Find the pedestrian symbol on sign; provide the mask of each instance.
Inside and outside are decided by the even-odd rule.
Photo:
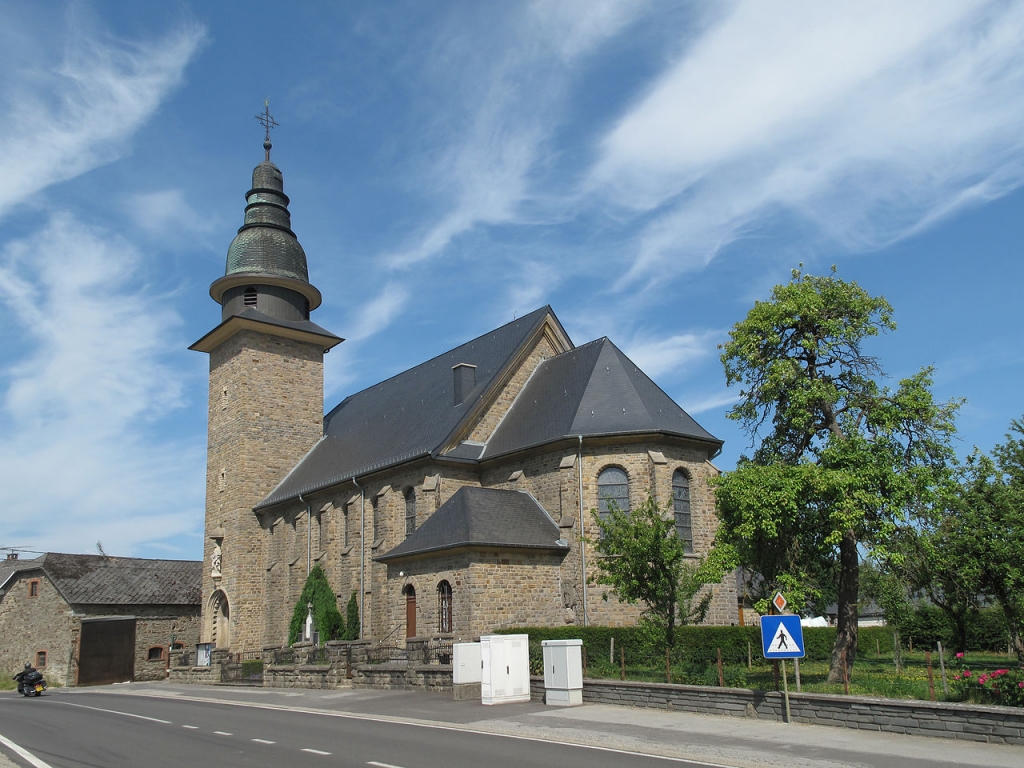
[[[802,629],[800,623],[800,617],[795,615],[783,616],[761,616],[761,623],[763,650],[765,658],[771,659],[800,658],[805,655]]]

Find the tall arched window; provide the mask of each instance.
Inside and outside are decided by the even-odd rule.
[[[673,475],[673,505],[676,533],[677,537],[685,542],[685,552],[693,553],[692,519],[690,505],[689,477],[681,470],[676,470]]]
[[[406,536],[412,535],[416,528],[416,504],[415,491],[412,487],[405,489],[405,512]]]
[[[443,580],[438,585],[437,591],[438,595],[438,615],[439,619],[438,628],[440,633],[449,633],[453,631],[452,612],[452,588],[450,584],[447,580]]]
[[[598,477],[598,487],[599,515],[603,520],[607,520],[613,506],[624,512],[630,511],[628,477],[623,469],[614,466],[605,468]]]

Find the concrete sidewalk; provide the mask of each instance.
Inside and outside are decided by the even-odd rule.
[[[1024,765],[1024,747],[969,742],[810,725],[791,725],[754,719],[721,717],[595,704],[571,708],[548,707],[537,702],[485,706],[477,702],[458,702],[443,694],[358,689],[324,690],[245,688],[147,683],[86,689],[92,692],[208,700],[247,706],[271,707],[421,724],[683,758],[737,768],[836,766],[876,766],[880,768],[926,768],[934,766],[976,766],[988,768],[1019,768]]]

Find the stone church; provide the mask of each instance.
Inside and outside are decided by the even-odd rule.
[[[270,160],[269,138],[264,161],[254,168],[242,226],[228,249],[225,274],[212,283],[209,294],[221,307],[220,323],[190,348],[210,354],[208,452],[203,584],[203,640],[240,652],[286,644],[289,621],[310,569],[319,563],[337,595],[341,612],[354,592],[358,597],[362,638],[394,642],[412,636],[470,638],[504,627],[625,624],[635,622],[641,609],[602,598],[608,587],[589,583],[597,554],[587,543],[598,535],[590,511],[637,506],[650,495],[675,513],[676,530],[696,556],[708,551],[717,525],[707,480],[719,472],[710,462],[722,446],[605,337],[576,347],[548,305],[343,400],[324,416],[323,357],[344,339],[310,321],[323,296],[309,280],[305,253],[292,230],[282,173]],[[729,580],[715,586],[709,623],[728,624],[737,621],[736,584]]]

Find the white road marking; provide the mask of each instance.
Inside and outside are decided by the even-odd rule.
[[[373,761],[370,761],[366,764],[379,767],[380,768],[402,768],[404,767],[385,763]]]
[[[0,742],[14,752],[20,757],[35,768],[53,768],[49,764],[39,759],[18,745],[11,741],[0,735]]]
[[[714,768],[732,768],[725,764],[667,755],[553,739],[480,730],[471,724],[460,724],[418,720],[384,715],[370,715],[354,712],[324,710],[302,707],[239,701],[188,695],[174,692],[176,700],[285,712],[406,726],[416,728],[479,734],[484,737],[558,745],[579,749],[626,755],[634,755],[666,762],[682,762]],[[123,695],[153,698],[167,698],[167,693],[144,691],[124,691],[113,695]]]
[[[190,725],[182,725],[181,727],[185,729],[198,729],[198,726]]]
[[[270,745],[277,743],[274,741],[256,738],[253,738],[251,741],[258,743]]]
[[[218,731],[214,731],[212,732],[216,735],[228,736],[232,736],[233,734],[228,732]]]
[[[309,753],[328,756],[332,754],[329,752],[314,749],[306,748],[302,748],[301,751]]]
[[[124,712],[80,704],[77,704],[65,701],[58,701],[57,703],[69,706],[107,713],[125,716],[163,724],[172,724],[171,721],[141,715],[133,713]]]

